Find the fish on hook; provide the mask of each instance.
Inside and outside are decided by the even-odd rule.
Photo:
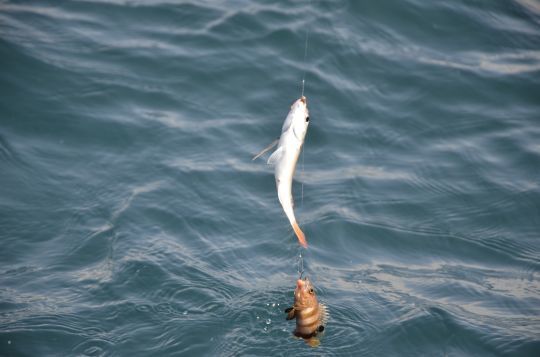
[[[300,228],[296,220],[293,208],[294,204],[292,194],[292,182],[300,152],[303,146],[309,123],[309,112],[307,106],[307,98],[303,96],[292,104],[291,109],[287,116],[283,125],[281,135],[279,139],[275,141],[252,159],[254,160],[277,145],[276,149],[269,158],[267,163],[275,166],[275,178],[278,196],[279,201],[296,235],[299,242],[303,247],[307,248],[307,242],[304,233]]]
[[[294,335],[304,339],[310,346],[315,347],[319,345],[319,340],[320,334],[324,331],[328,316],[326,305],[319,303],[313,286],[307,278],[297,280],[297,285],[294,294],[294,302],[293,306],[286,309],[285,312],[287,315],[286,320],[296,319],[296,327],[294,331]]]

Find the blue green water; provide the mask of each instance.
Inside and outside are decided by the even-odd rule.
[[[534,0],[421,1],[247,1],[92,0],[88,1],[0,1],[0,356],[238,356],[242,355],[491,356],[540,356],[540,3]],[[301,250],[277,199],[272,167],[250,158],[278,136],[291,103],[300,96],[303,73],[311,120],[294,187],[297,217],[310,245],[307,251]],[[295,324],[285,320],[284,308],[291,305],[301,253],[305,271],[331,314],[320,347],[313,349],[291,335]],[[309,38],[305,63],[304,48],[307,31]]]

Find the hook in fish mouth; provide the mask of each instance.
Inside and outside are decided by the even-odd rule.
[[[307,98],[304,96],[303,95],[300,99],[301,102],[305,104],[307,104]]]

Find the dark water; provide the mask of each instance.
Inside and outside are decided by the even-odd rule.
[[[534,0],[418,1],[147,1],[109,0],[105,1],[0,1],[0,356],[12,356],[321,355],[416,356],[540,356],[540,3]],[[290,104],[299,97],[304,69],[311,117],[303,164],[299,163],[294,190],[297,216],[311,247],[302,252],[276,198],[272,168],[250,158],[278,135]],[[307,272],[331,315],[320,347],[313,349],[292,337],[293,323],[285,321],[283,309],[291,304],[300,252]],[[306,29],[309,33],[307,60],[303,62]]]

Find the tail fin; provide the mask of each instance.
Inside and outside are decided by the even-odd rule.
[[[292,225],[299,242],[304,248],[306,248],[308,247],[306,239],[304,234],[296,222],[293,222]]]

